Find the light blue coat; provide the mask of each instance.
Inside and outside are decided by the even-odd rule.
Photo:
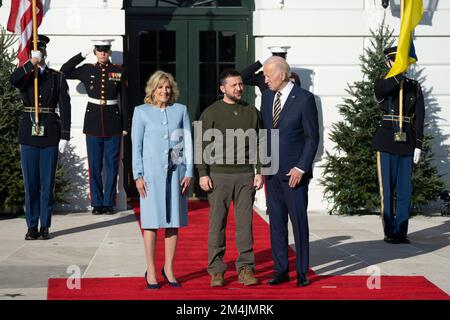
[[[191,126],[186,105],[175,103],[164,109],[160,109],[153,105],[145,104],[135,107],[132,122],[131,136],[132,140],[132,162],[134,179],[142,177],[147,185],[147,196],[140,199],[141,224],[143,229],[174,228],[186,226],[188,222],[187,215],[187,195],[181,196],[180,182],[185,177],[193,177],[193,148],[191,132]],[[174,169],[169,187],[166,183],[169,165],[169,149],[178,150],[177,154],[181,157],[171,157],[178,163]],[[167,222],[167,212],[171,222]]]

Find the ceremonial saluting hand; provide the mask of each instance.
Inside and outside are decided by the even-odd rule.
[[[42,54],[41,51],[37,50],[32,50],[31,53],[31,61],[33,65],[35,65],[41,62],[42,58]]]
[[[92,47],[89,47],[89,49],[85,49],[87,50],[83,53],[82,52],[82,57],[85,58],[90,54],[94,52],[93,51]]]

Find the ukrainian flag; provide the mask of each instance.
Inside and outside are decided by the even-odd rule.
[[[412,33],[421,20],[423,15],[423,5],[422,0],[401,0],[405,2],[405,6],[403,16],[401,21],[401,25],[397,51],[394,65],[393,66],[386,77],[386,79],[397,75],[406,71],[410,65],[416,62],[417,58],[412,40]]]

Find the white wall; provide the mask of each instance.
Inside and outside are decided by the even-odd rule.
[[[321,135],[323,140],[320,148],[315,170],[315,176],[310,189],[310,210],[325,210],[329,204],[323,200],[322,188],[316,182],[323,175],[319,166],[323,164],[322,155],[326,150],[332,152],[333,144],[327,139],[332,124],[340,119],[336,106],[342,102],[347,84],[362,78],[358,58],[367,44],[370,36],[369,28],[375,28],[382,18],[385,10],[381,6],[381,0],[255,0],[256,9],[253,15],[253,31],[255,36],[256,58],[260,56],[268,45],[288,45],[292,47],[288,54],[288,61],[296,72],[300,74],[302,82],[316,95],[322,129]],[[48,47],[49,59],[53,68],[59,69],[60,65],[77,52],[89,50],[91,46],[90,39],[100,37],[110,37],[116,39],[113,46],[115,63],[122,63],[122,37],[125,33],[125,18],[121,0],[108,0],[106,8],[104,0],[47,0],[46,6],[48,10],[39,32],[50,35],[51,41]],[[437,3],[437,10],[425,13],[422,24],[416,28],[416,36],[415,45],[419,60],[417,67],[427,79],[422,84],[426,90],[432,90],[428,100],[435,100],[433,104],[437,118],[437,127],[433,128],[441,131],[441,138],[438,142],[450,146],[450,77],[450,0],[424,0],[424,7],[428,6],[430,2]],[[85,160],[86,150],[82,128],[86,98],[80,85],[73,81],[69,81],[72,100],[72,143],[78,156]],[[435,144],[434,151],[437,157],[436,161],[441,173],[446,173],[449,155],[442,152],[442,148]],[[386,11],[388,24],[395,29],[395,35],[399,30],[398,11],[391,12],[390,8]],[[0,23],[5,26],[9,12],[10,1],[6,0],[0,10]],[[75,195],[73,208],[80,209],[87,204],[88,199],[79,199]],[[264,208],[264,194],[260,191],[257,196],[257,206]],[[119,203],[121,208],[125,207],[126,200],[124,193],[120,192]],[[446,184],[450,189],[450,176],[446,176]]]
[[[262,55],[269,45],[287,45],[292,46],[288,53],[287,60],[295,72],[299,73],[303,86],[315,94],[322,128],[321,136],[323,140],[316,159],[315,176],[311,184],[309,208],[314,211],[326,209],[329,205],[323,198],[323,189],[318,183],[323,171],[320,167],[324,162],[322,155],[327,151],[333,152],[333,144],[328,138],[332,124],[341,119],[337,107],[346,95],[347,84],[362,79],[358,58],[368,44],[370,36],[370,28],[375,29],[382,19],[385,11],[381,5],[381,0],[344,0],[340,1],[330,0],[307,1],[289,0],[256,0],[256,9],[254,13],[253,32],[256,38],[255,59]],[[433,147],[436,157],[436,163],[441,173],[448,173],[449,154],[442,149],[440,144],[450,145],[450,84],[450,1],[437,1],[436,10],[426,12],[421,24],[416,29],[415,45],[419,60],[415,68],[420,70],[425,80],[422,84],[424,90],[432,90],[426,98],[428,102],[434,99],[432,112],[437,119],[437,126],[428,130],[440,130],[441,136],[434,141]],[[394,30],[394,34],[398,36],[399,28],[398,12],[391,7],[386,10],[386,22]],[[263,192],[257,192],[257,207],[265,208]],[[445,176],[446,188],[450,188],[450,176]],[[424,7],[428,8],[430,1],[424,0]],[[279,4],[284,1],[284,6]]]

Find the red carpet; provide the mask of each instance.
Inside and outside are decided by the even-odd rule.
[[[227,251],[224,259],[228,264],[228,270],[225,275],[226,285],[221,288],[213,288],[209,286],[210,278],[206,271],[207,259],[208,221],[208,202],[190,202],[189,223],[188,228],[181,228],[175,261],[175,273],[183,288],[173,289],[166,284],[159,290],[146,290],[144,277],[120,278],[82,278],[80,290],[69,290],[66,286],[66,279],[49,279],[48,290],[48,299],[64,300],[68,299],[81,300],[238,300],[339,300],[343,299],[360,300],[412,300],[449,299],[448,295],[423,277],[419,276],[410,277],[402,276],[381,276],[381,290],[369,290],[366,285],[368,276],[318,276],[311,270],[309,276],[312,284],[307,287],[301,288],[295,287],[295,260],[294,251],[290,251],[292,281],[273,288],[266,283],[273,273],[273,264],[270,251],[269,227],[265,221],[256,214],[254,216],[254,246],[258,278],[261,284],[257,286],[246,287],[238,283],[234,263],[237,253],[235,246],[234,225],[234,217],[230,210],[227,232]],[[163,232],[158,233],[157,270],[161,270],[164,259]],[[135,214],[139,219],[139,207]]]

